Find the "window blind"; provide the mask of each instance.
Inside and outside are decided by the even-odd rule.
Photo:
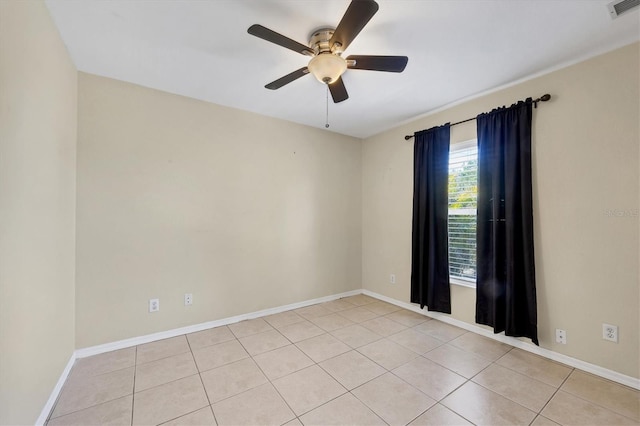
[[[449,205],[448,216],[449,268],[451,277],[468,281],[475,282],[476,276],[476,229],[477,195],[477,145],[474,140],[469,143],[461,144],[457,148],[454,144],[451,149],[449,164],[449,193],[448,197]]]

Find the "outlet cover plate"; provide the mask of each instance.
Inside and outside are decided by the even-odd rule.
[[[150,299],[149,302],[149,311],[150,313],[159,311],[159,299]]]
[[[603,339],[617,343],[618,343],[618,327],[614,325],[603,323],[602,326]]]

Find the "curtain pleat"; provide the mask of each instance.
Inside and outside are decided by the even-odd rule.
[[[532,103],[531,98],[507,108],[502,108],[477,116],[478,156],[477,259],[477,277],[476,322],[493,327],[495,334],[504,331],[506,336],[529,337],[537,346],[537,314],[534,258],[531,147]]]
[[[448,259],[448,237],[447,233],[448,211],[448,171],[450,136],[450,125],[446,125],[414,133],[414,179],[412,245],[411,302],[420,304],[421,308],[427,307],[429,311],[451,313]]]

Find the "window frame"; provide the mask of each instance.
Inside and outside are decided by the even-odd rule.
[[[475,280],[462,278],[463,277],[456,277],[450,276],[449,278],[450,284],[476,289],[477,285],[477,277]],[[467,140],[454,143],[450,145],[450,154],[453,152],[466,149],[473,147],[477,147],[477,138]],[[476,222],[477,220],[477,205],[476,207]],[[447,228],[447,236],[449,232]],[[477,266],[476,271],[477,273]]]

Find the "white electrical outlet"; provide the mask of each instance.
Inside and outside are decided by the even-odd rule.
[[[193,303],[193,295],[189,293],[188,293],[184,295],[184,305],[187,306],[192,305]]]
[[[391,284],[395,284],[396,282],[396,278],[395,274],[390,274],[390,282]]]
[[[566,344],[567,342],[566,337],[567,339],[566,332],[566,331],[561,329],[556,329],[556,343]]]
[[[150,299],[149,302],[149,311],[150,313],[159,311],[159,299]]]
[[[602,326],[603,339],[617,343],[618,343],[618,327],[614,325],[603,323]]]

